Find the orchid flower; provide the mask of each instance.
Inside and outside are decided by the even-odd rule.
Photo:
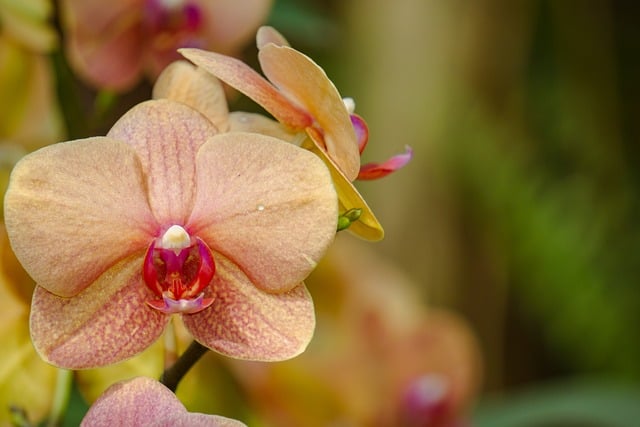
[[[365,239],[378,240],[384,236],[382,227],[352,183],[360,174],[360,146],[367,137],[366,127],[354,128],[351,115],[337,90],[322,68],[307,56],[289,46],[284,37],[271,27],[261,27],[256,35],[261,67],[268,80],[244,63],[231,57],[194,48],[180,48],[180,53],[195,64],[203,68],[257,102],[283,124],[293,131],[306,133],[311,142],[303,142],[303,147],[310,149],[324,160],[330,169],[339,197],[341,214],[356,209],[361,211],[358,221],[353,222],[349,229]],[[411,158],[411,152],[407,151],[404,161],[391,161],[378,166],[369,166],[377,172],[366,169],[363,173],[364,178],[380,175],[379,170],[388,170],[385,174],[403,166]],[[359,124],[365,124],[361,118],[356,118]]]
[[[92,427],[123,425],[134,427],[142,426],[159,427],[237,427],[247,426],[239,421],[219,416],[199,413],[190,413],[172,392],[158,381],[145,377],[138,377],[133,379],[117,383],[110,387],[91,407],[82,421],[81,426]]]
[[[120,91],[130,89],[144,73],[154,78],[171,62],[178,59],[176,49],[180,47],[200,47],[230,54],[239,52],[257,28],[266,18],[271,8],[272,0],[254,0],[239,2],[232,0],[113,0],[107,3],[99,0],[62,0],[61,5],[63,26],[68,36],[66,50],[71,65],[82,78],[96,87]]]
[[[105,136],[51,145],[24,157],[13,170],[5,199],[5,221],[12,246],[20,262],[37,283],[33,298],[30,322],[33,345],[44,359],[57,366],[78,369],[102,366],[124,360],[144,350],[159,337],[172,314],[179,314],[193,337],[206,347],[231,357],[261,360],[282,360],[302,353],[312,335],[315,323],[312,301],[303,282],[335,237],[338,210],[336,193],[327,167],[310,152],[273,137],[247,132],[221,133],[214,123],[225,114],[209,109],[210,116],[170,97],[141,103],[125,114]]]

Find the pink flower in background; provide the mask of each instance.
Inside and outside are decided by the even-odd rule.
[[[176,49],[180,47],[198,47],[230,54],[238,52],[268,15],[272,0],[113,0],[109,2],[97,0],[63,0],[61,5],[63,14],[63,26],[66,34],[68,58],[75,71],[85,80],[96,87],[117,90],[126,90],[135,84],[144,73],[155,78],[165,66],[177,58]]]
[[[219,416],[199,413],[190,413],[171,391],[158,381],[144,377],[138,377],[133,379],[114,384],[92,405],[82,421],[81,426],[92,427],[128,426],[135,427],[141,426],[158,427],[241,427],[246,425],[238,421]]]
[[[334,238],[338,213],[336,194],[327,168],[316,156],[296,146],[268,136],[245,132],[221,133],[209,118],[183,103],[161,98],[134,107],[114,125],[107,135],[48,146],[25,157],[14,167],[5,200],[5,222],[12,246],[21,263],[36,282],[31,313],[31,334],[35,347],[44,359],[58,366],[76,369],[102,366],[123,360],[144,350],[160,336],[172,313],[181,314],[188,330],[202,345],[232,357],[262,360],[282,360],[303,352],[312,335],[315,323],[312,301],[302,281],[307,277]]]
[[[411,149],[381,164],[370,164],[360,168],[360,155],[368,139],[368,129],[363,119],[352,113],[323,69],[307,56],[289,46],[284,37],[271,27],[261,27],[257,34],[258,56],[262,70],[268,80],[263,77],[243,62],[231,57],[194,48],[187,48],[179,50],[185,57],[246,95],[263,107],[279,121],[290,129],[307,134],[309,139],[301,144],[322,158],[331,170],[339,196],[341,214],[353,209],[361,210],[359,220],[353,223],[350,229],[359,236],[369,240],[379,240],[384,236],[383,229],[364,200],[352,184],[355,179],[375,179],[385,176],[407,164],[413,155]]]

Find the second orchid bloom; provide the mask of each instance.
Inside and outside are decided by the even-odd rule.
[[[37,283],[32,302],[30,325],[33,343],[42,357],[56,366],[75,369],[103,366],[129,358],[145,349],[160,336],[172,314],[181,315],[188,330],[204,346],[231,357],[258,360],[281,360],[300,354],[310,341],[315,324],[313,304],[303,282],[334,239],[338,215],[338,202],[329,170],[314,154],[280,139],[251,132],[225,132],[228,115],[222,89],[218,81],[188,65],[177,63],[160,78],[154,98],[129,110],[105,136],[54,144],[24,157],[15,167],[5,199],[5,222],[14,253]],[[190,75],[189,80],[175,78],[177,68]]]
[[[353,220],[349,220],[350,230],[359,236],[368,240],[381,240],[384,235],[382,227],[367,204],[351,182],[357,179],[374,179],[382,177],[406,165],[412,157],[412,150],[407,147],[406,152],[379,164],[360,165],[360,156],[368,141],[368,129],[365,121],[350,110],[323,69],[307,56],[290,47],[285,38],[271,27],[261,27],[257,35],[258,55],[262,70],[269,81],[241,61],[228,56],[193,48],[180,49],[181,53],[188,59],[251,98],[276,118],[287,130],[307,134],[300,144],[318,155],[329,167],[339,198],[341,215],[359,212]]]

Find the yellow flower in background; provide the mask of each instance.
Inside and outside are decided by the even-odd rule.
[[[29,50],[36,52],[46,52],[51,50],[57,43],[55,32],[48,22],[51,17],[53,2],[46,0],[0,0],[0,30],[2,33],[2,37],[11,39]]]
[[[57,369],[46,363],[35,352],[31,343],[29,331],[29,308],[31,296],[35,283],[29,278],[15,258],[10,248],[3,223],[0,223],[0,340],[1,344],[0,349],[0,425],[8,425],[10,418],[9,408],[12,406],[24,409],[31,421],[40,421],[49,413],[52,403],[57,373]]]
[[[57,44],[56,36],[49,22],[52,4],[48,1],[40,0],[0,0],[0,100],[0,144],[20,144],[29,151],[59,140],[64,132],[55,94],[53,75],[49,58],[46,56]]]

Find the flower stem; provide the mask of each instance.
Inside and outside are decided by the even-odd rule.
[[[54,398],[51,411],[47,425],[49,427],[53,427],[61,425],[69,402],[72,381],[73,375],[73,371],[64,369],[58,369],[55,389],[54,394]]]
[[[193,341],[185,351],[172,366],[164,371],[159,381],[172,391],[175,392],[179,383],[184,376],[193,366],[208,350],[208,349],[196,341]]]

